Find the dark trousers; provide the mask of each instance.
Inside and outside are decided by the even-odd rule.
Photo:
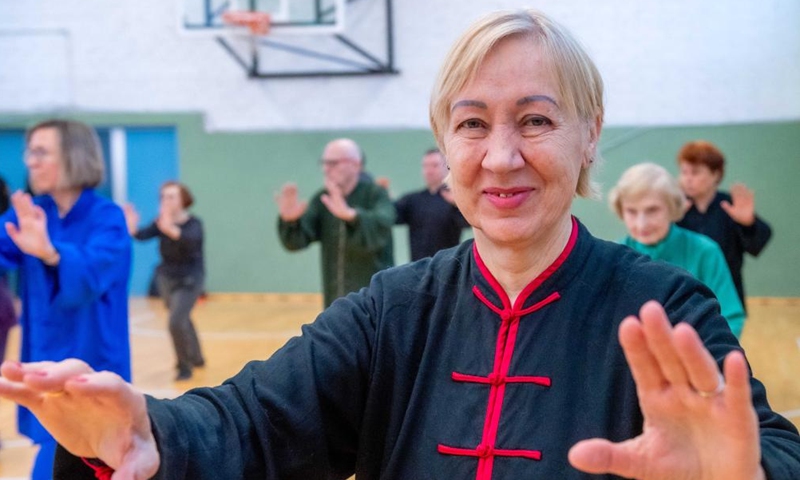
[[[203,276],[199,274],[176,277],[159,274],[158,279],[159,291],[169,311],[169,329],[171,334],[177,360],[178,369],[182,371],[191,371],[192,367],[203,364],[204,360],[196,331],[190,316],[192,310],[203,289]]]

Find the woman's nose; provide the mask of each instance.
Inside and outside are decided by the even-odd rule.
[[[516,128],[505,126],[502,126],[494,128],[488,135],[486,151],[482,164],[483,168],[498,173],[503,173],[515,170],[523,166],[525,162],[520,149],[520,144],[521,138]]]

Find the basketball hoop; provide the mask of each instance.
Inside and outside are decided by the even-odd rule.
[[[232,25],[245,27],[249,29],[252,35],[265,35],[269,33],[271,26],[271,16],[268,12],[252,11],[228,11],[222,14],[222,20],[226,23]]]

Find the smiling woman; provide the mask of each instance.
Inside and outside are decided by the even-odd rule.
[[[596,239],[569,213],[573,196],[591,194],[589,175],[602,125],[602,82],[592,62],[567,31],[536,11],[497,12],[478,21],[457,43],[448,56],[431,97],[431,120],[438,143],[450,163],[454,199],[475,231],[475,240],[423,260],[374,274],[369,286],[335,301],[301,334],[265,362],[253,362],[221,387],[194,390],[172,401],[147,398],[128,384],[73,360],[54,365],[3,365],[0,394],[33,408],[73,455],[99,458],[111,467],[135,478],[217,478],[222,470],[231,478],[344,478],[356,472],[358,480],[444,478],[490,480],[529,478],[580,479],[588,473],[651,480],[694,478],[737,480],[792,479],[800,467],[800,438],[791,424],[770,409],[762,384],[751,377],[738,342],[727,327],[711,292],[681,269],[649,260],[625,247]],[[64,451],[64,465],[86,466]],[[79,478],[75,467],[65,467],[64,478]],[[51,399],[46,392],[62,390],[68,394]],[[107,404],[93,402],[101,393]]]

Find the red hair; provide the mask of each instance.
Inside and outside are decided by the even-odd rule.
[[[725,161],[724,156],[720,150],[710,142],[701,140],[697,140],[685,144],[679,151],[677,158],[679,164],[683,162],[693,165],[704,165],[710,169],[712,173],[719,172],[720,181],[724,174]]]

